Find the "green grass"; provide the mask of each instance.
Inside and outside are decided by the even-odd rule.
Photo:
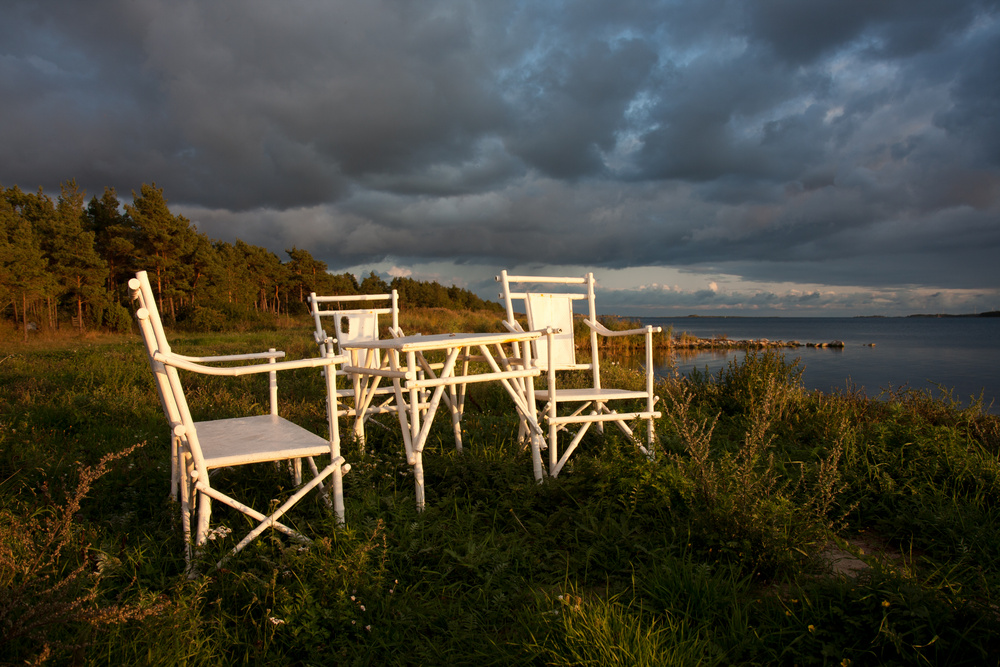
[[[1000,585],[1000,419],[942,396],[905,392],[870,400],[849,394],[823,395],[801,389],[797,365],[772,352],[753,353],[715,374],[659,383],[658,456],[650,462],[615,430],[590,433],[558,479],[534,483],[529,453],[516,442],[517,422],[509,399],[499,386],[475,386],[463,424],[465,452],[457,455],[446,419],[436,421],[425,454],[427,509],[418,514],[397,423],[390,415],[371,427],[365,456],[348,440],[343,448],[354,469],[345,477],[346,528],[318,500],[308,499],[294,509],[289,520],[316,540],[306,549],[268,532],[218,571],[209,567],[232,546],[232,538],[208,543],[200,579],[186,578],[177,508],[169,499],[168,435],[139,337],[73,339],[6,347],[0,365],[0,662],[48,661],[54,664],[692,664],[829,665],[996,664],[1000,649],[997,590]],[[259,378],[233,379],[190,377],[189,398],[196,419],[265,411],[267,390]],[[308,328],[231,334],[177,334],[175,348],[190,354],[284,349],[293,358],[315,355]],[[314,369],[278,377],[283,414],[321,434],[326,430],[322,380]],[[288,479],[271,466],[221,472],[260,505],[289,492]],[[862,556],[873,566],[854,577],[834,575],[821,555],[834,541],[848,546],[862,534],[882,549]],[[641,382],[624,364],[607,364],[606,384]],[[213,521],[240,528],[246,519],[220,507]],[[105,458],[140,443],[146,444],[117,461]],[[405,330],[429,330],[428,321],[402,323]],[[475,322],[462,320],[445,326],[474,330]],[[13,631],[38,620],[33,632]]]

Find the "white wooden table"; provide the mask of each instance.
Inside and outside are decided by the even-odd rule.
[[[525,420],[530,437],[535,477],[540,480],[542,476],[540,447],[545,437],[538,423],[535,409],[534,380],[542,372],[528,359],[529,342],[543,336],[543,331],[415,335],[383,340],[351,342],[343,346],[351,359],[350,365],[341,366],[343,370],[362,377],[363,381],[354,383],[356,390],[355,405],[365,405],[372,399],[367,394],[375,390],[381,378],[392,379],[408,463],[414,468],[417,508],[424,509],[425,496],[422,454],[435,413],[443,398],[451,415],[457,450],[462,447],[460,422],[464,408],[464,393],[467,383],[499,381],[513,400],[515,408]],[[444,353],[444,363],[432,365],[425,356],[432,352]],[[504,348],[508,343],[514,351],[523,351],[525,358],[512,358]],[[367,349],[385,351],[382,355],[366,354]],[[485,362],[487,370],[480,364],[470,365],[470,361]],[[424,394],[433,390],[429,400]],[[469,354],[475,348],[478,354]]]

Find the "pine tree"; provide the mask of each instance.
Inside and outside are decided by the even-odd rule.
[[[390,286],[372,270],[369,275],[362,280],[359,290],[362,294],[378,294],[390,292]]]
[[[299,249],[294,247],[290,250],[286,249],[286,253],[290,256],[290,260],[286,265],[292,275],[292,289],[297,291],[299,301],[304,303],[307,292],[314,292],[321,294],[325,293],[323,289],[330,285],[329,276],[326,263],[315,259],[307,250]]]
[[[50,294],[52,282],[47,271],[47,262],[30,219],[21,214],[21,207],[27,206],[29,216],[34,216],[34,207],[39,203],[22,192],[15,186],[4,192],[3,200],[0,204],[0,221],[3,225],[2,235],[4,239],[0,255],[0,278],[5,281],[4,290],[15,309],[15,317],[20,312],[25,343],[28,339],[28,308],[38,299]]]
[[[63,184],[55,213],[55,224],[50,231],[50,242],[48,250],[49,264],[60,287],[60,298],[68,297],[74,305],[76,323],[82,333],[84,327],[84,304],[95,304],[102,295],[107,267],[96,251],[94,245],[94,233],[84,229],[84,218],[83,203],[86,195],[76,186],[75,179]]]
[[[190,291],[190,270],[181,260],[191,252],[196,243],[195,233],[185,217],[172,215],[161,190],[154,185],[142,185],[138,197],[133,191],[133,204],[125,206],[126,211],[136,226],[137,236],[136,249],[141,261],[145,262],[155,284],[161,313],[169,312],[172,319],[176,320],[177,299]]]
[[[129,216],[121,211],[121,205],[114,188],[105,188],[101,199],[92,198],[87,207],[85,214],[85,228],[95,234],[95,249],[107,266],[106,289],[109,294],[113,294],[119,286],[124,285],[130,276],[139,268],[134,265],[137,229]]]
[[[289,272],[276,255],[262,247],[250,245],[238,240],[235,247],[244,255],[246,266],[258,289],[256,304],[259,311],[278,313],[280,309],[281,301],[280,297],[282,289],[287,285]]]

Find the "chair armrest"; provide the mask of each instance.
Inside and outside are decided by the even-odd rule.
[[[266,373],[304,368],[312,368],[347,363],[349,359],[345,356],[337,355],[280,362],[231,367],[218,367],[208,366],[192,361],[180,355],[157,352],[154,356],[155,360],[165,365],[206,375],[225,376],[235,377],[260,373]]]
[[[223,355],[203,357],[197,357],[173,353],[178,358],[193,362],[205,363],[220,362],[265,359],[272,359],[283,358],[286,354],[282,351],[269,351],[267,352],[242,354],[234,355]]]
[[[653,334],[662,332],[662,327],[647,326],[643,328],[618,331],[614,331],[609,329],[599,322],[593,322],[588,319],[584,319],[585,324],[596,331],[600,334],[607,337],[614,336],[619,336],[643,334],[650,330]]]

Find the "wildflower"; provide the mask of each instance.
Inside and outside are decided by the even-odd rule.
[[[370,632],[371,630],[371,625],[366,625],[365,628],[366,631]]]
[[[356,599],[354,595],[351,595],[350,597],[351,601],[355,601]]]
[[[210,530],[207,536],[208,540],[212,540],[221,539],[226,537],[233,532],[228,526],[221,525],[216,528],[211,530]]]
[[[285,620],[272,616],[268,618],[269,622],[276,626],[285,624],[286,622]]]
[[[360,609],[362,612],[366,611],[366,609],[364,605],[360,605]]]
[[[887,600],[885,600],[881,603],[883,608],[887,608],[890,607],[890,602]]]
[[[815,626],[811,624],[809,625],[808,626],[808,632],[812,633],[813,632],[815,631]]]

